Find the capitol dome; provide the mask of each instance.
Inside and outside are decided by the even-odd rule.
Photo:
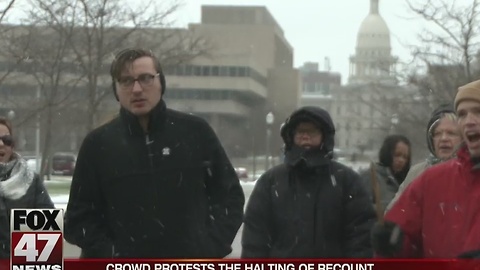
[[[395,66],[397,62],[397,58],[391,55],[390,31],[385,21],[379,14],[379,0],[370,0],[370,12],[361,24],[357,35],[356,54],[350,57],[349,84],[362,84],[375,82],[393,85],[397,83],[395,72]]]
[[[370,12],[366,18],[363,21],[359,29],[357,36],[357,48],[362,49],[385,48],[391,48],[390,39],[390,31],[386,23],[379,13],[378,2],[380,0],[370,0]]]

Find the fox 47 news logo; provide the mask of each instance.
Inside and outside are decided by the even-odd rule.
[[[63,209],[11,209],[11,270],[63,270]]]

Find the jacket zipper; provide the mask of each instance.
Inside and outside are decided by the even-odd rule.
[[[150,139],[149,135],[147,132],[145,135],[145,144],[147,149],[147,153],[149,162],[149,169],[150,179],[155,198],[154,199],[154,203],[153,208],[155,212],[156,210],[156,204],[158,201],[159,196],[158,191],[155,184],[154,173],[154,166],[153,159],[154,155],[152,151],[152,145],[154,141]]]
[[[153,155],[151,147],[151,144],[153,144],[153,141],[150,140],[149,135],[147,132],[145,135],[145,144],[147,149],[147,153],[149,161],[150,169],[150,173],[153,174]]]

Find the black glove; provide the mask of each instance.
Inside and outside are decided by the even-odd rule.
[[[464,259],[480,259],[480,250],[473,250],[471,251],[465,252],[459,255],[457,258]]]
[[[380,256],[385,257],[396,257],[402,249],[403,243],[403,233],[398,225],[392,222],[385,221],[384,224],[376,223],[372,229],[371,234],[371,239],[372,245],[374,252]]]

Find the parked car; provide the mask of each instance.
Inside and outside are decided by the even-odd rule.
[[[77,158],[75,154],[71,153],[55,153],[52,158],[52,174],[55,175],[73,175]]]
[[[250,180],[247,169],[242,167],[237,167],[236,166],[235,171],[238,177],[241,181],[245,181],[245,182]]]

